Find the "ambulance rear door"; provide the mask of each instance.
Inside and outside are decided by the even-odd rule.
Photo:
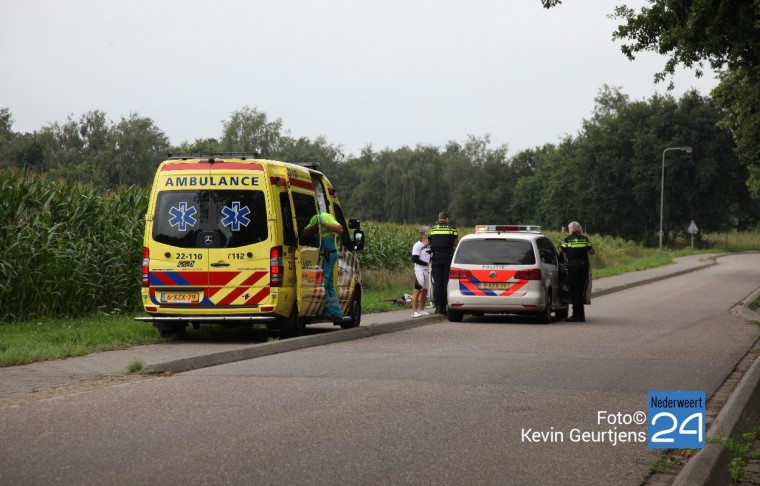
[[[211,186],[208,191],[208,212],[209,230],[202,234],[204,246],[208,249],[209,284],[206,292],[209,304],[216,309],[237,310],[241,313],[262,312],[261,307],[270,305],[270,282],[271,244],[268,216],[272,202],[268,200],[268,181],[264,176],[263,167],[257,163],[235,163],[235,167],[244,170],[227,171],[231,164],[214,164],[221,170],[212,170],[208,181]]]

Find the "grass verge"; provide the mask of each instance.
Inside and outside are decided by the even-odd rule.
[[[124,349],[140,345],[160,343],[168,340],[160,337],[152,325],[134,320],[132,315],[118,314],[114,315],[96,315],[80,318],[44,318],[27,321],[4,323],[0,326],[0,367],[19,365],[41,361],[86,355],[90,353]],[[386,286],[378,290],[363,290],[363,313],[372,313],[392,311],[403,309],[399,305],[390,301],[411,292],[411,286],[405,286],[401,282],[410,281],[405,272],[382,271],[378,276],[372,277],[372,272],[368,271],[365,275],[376,279],[376,285]],[[202,328],[198,333],[213,339],[205,334],[213,332]],[[136,373],[130,365],[130,373]]]
[[[159,337],[153,327],[133,320],[132,316],[120,315],[96,315],[77,319],[42,319],[25,322],[7,323],[0,325],[0,367],[84,355],[97,352],[128,348],[139,345],[156,343],[166,340]]]

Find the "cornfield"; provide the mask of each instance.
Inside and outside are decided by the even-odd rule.
[[[412,268],[411,255],[412,247],[417,240],[419,227],[389,223],[365,222],[362,227],[365,232],[366,246],[359,256],[363,268],[377,268],[395,269]]]
[[[148,191],[135,187],[127,187],[111,192],[100,192],[86,185],[69,183],[16,171],[0,171],[0,321],[26,320],[41,316],[80,316],[96,312],[133,311],[140,306],[140,271],[143,221]]]

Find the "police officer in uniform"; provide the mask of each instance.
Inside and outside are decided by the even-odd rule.
[[[565,257],[567,263],[568,277],[568,284],[570,288],[572,307],[572,316],[565,320],[572,322],[585,322],[585,316],[584,303],[585,305],[584,291],[588,283],[589,263],[589,255],[593,255],[595,251],[587,236],[583,235],[581,226],[578,222],[574,221],[568,224],[569,235],[563,240],[560,250],[560,254]]]
[[[438,220],[431,228],[428,234],[430,248],[432,252],[431,259],[431,271],[433,282],[433,293],[436,306],[436,314],[446,314],[447,310],[447,287],[450,267],[453,255],[454,249],[458,242],[458,232],[455,226],[451,225],[449,221],[449,215],[445,210],[439,213]]]

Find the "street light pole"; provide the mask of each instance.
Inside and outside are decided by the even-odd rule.
[[[682,146],[680,147],[672,147],[664,149],[662,155],[661,184],[660,216],[659,245],[659,253],[662,254],[663,252],[663,221],[664,195],[664,185],[665,163],[665,155],[667,151],[671,151],[675,150],[682,151],[688,153],[692,153],[692,147],[688,146]]]

